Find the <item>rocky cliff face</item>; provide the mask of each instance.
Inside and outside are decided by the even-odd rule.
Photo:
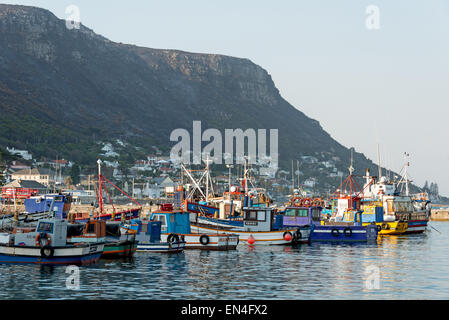
[[[323,130],[317,121],[309,118],[292,106],[282,98],[267,71],[248,60],[215,54],[200,54],[171,50],[161,50],[114,43],[83,26],[79,29],[67,29],[65,23],[46,10],[22,6],[0,5],[0,145],[9,145],[27,149],[38,155],[60,155],[80,162],[95,160],[95,142],[118,138],[147,151],[153,144],[168,151],[171,147],[168,134],[175,128],[192,128],[192,120],[201,120],[203,128],[245,128],[279,129],[279,151],[281,160],[286,164],[302,155],[325,154],[336,156],[342,159],[341,167],[346,168],[350,156],[349,151],[334,140]],[[355,154],[361,170],[373,164],[360,154]]]

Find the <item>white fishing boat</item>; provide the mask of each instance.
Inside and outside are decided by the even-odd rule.
[[[273,209],[269,207],[247,207],[243,209],[243,219],[236,220],[218,219],[202,217],[193,215],[191,222],[191,226],[192,232],[199,233],[216,233],[235,234],[239,236],[240,244],[261,245],[259,244],[270,245],[282,245],[298,243],[306,243],[310,242],[310,236],[311,230],[310,226],[294,227],[284,227],[281,220],[278,224]]]

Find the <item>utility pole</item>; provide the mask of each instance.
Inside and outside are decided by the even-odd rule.
[[[293,160],[291,160],[291,165],[292,171],[291,169],[292,179],[292,195],[294,191],[294,184],[295,186],[294,181],[294,171],[293,164]]]
[[[228,190],[228,197],[230,201],[231,198],[231,170],[234,166],[229,164],[225,166],[227,166],[229,170]]]
[[[298,190],[300,190],[300,186],[299,173],[300,175],[299,168],[299,160],[297,160],[297,171],[298,185]]]

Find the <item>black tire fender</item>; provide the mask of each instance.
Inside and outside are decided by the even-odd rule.
[[[54,253],[54,249],[52,247],[45,245],[47,246],[43,246],[40,251],[41,257],[45,258],[49,258],[53,257]]]
[[[339,234],[339,230],[335,228],[331,230],[331,232],[332,236],[337,237]]]
[[[210,240],[209,236],[204,234],[200,236],[199,240],[202,245],[206,245],[209,244]]]

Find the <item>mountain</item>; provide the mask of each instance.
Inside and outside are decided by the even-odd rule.
[[[112,42],[82,25],[79,29],[68,29],[65,22],[46,10],[29,6],[0,5],[0,145],[29,150],[36,157],[63,157],[79,163],[95,163],[103,143],[120,140],[128,146],[122,150],[120,158],[129,162],[152,151],[153,146],[167,152],[175,144],[168,139],[172,130],[178,128],[191,129],[193,120],[202,120],[202,129],[217,128],[223,132],[227,128],[279,129],[279,154],[281,166],[289,170],[291,159],[298,159],[302,156],[314,156],[320,161],[332,159],[336,167],[346,175],[351,151],[333,139],[320,125],[283,99],[267,71],[249,60],[216,54],[203,54],[146,48]],[[361,153],[354,152],[355,173],[363,173],[368,166],[375,172],[375,165]],[[318,169],[309,173],[325,180],[329,176]],[[339,184],[340,178],[331,180]]]

